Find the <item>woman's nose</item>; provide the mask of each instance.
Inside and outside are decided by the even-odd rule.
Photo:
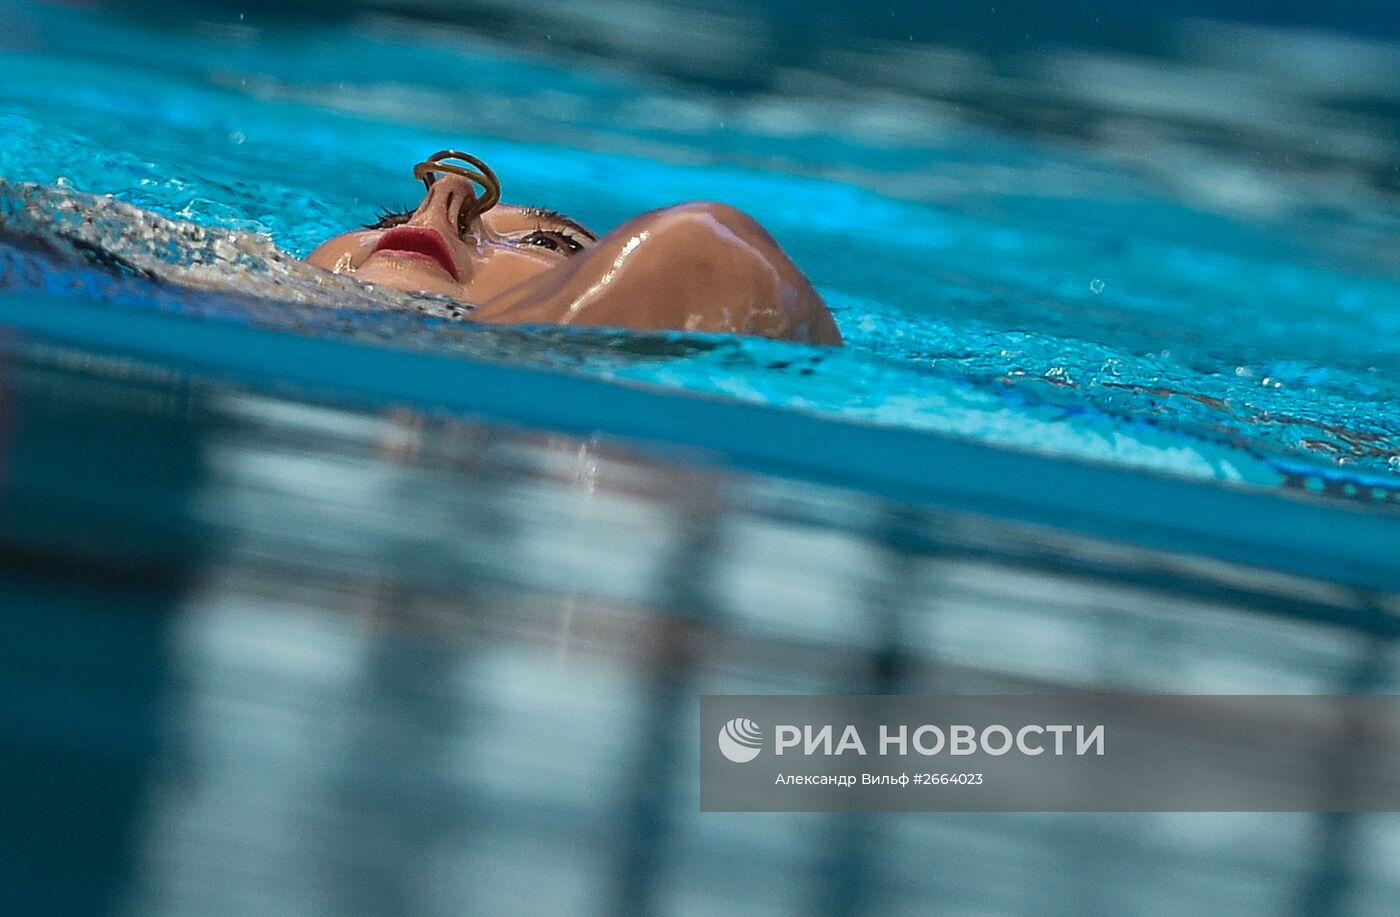
[[[450,236],[460,237],[477,228],[476,218],[469,216],[478,199],[474,186],[464,176],[446,175],[433,183],[416,213],[410,221],[411,225],[430,226]]]

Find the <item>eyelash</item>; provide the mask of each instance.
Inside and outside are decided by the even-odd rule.
[[[574,236],[566,232],[538,229],[518,240],[519,244],[540,246],[555,251],[568,254],[572,254],[582,250],[583,246]]]
[[[407,209],[396,211],[384,209],[380,211],[378,218],[375,223],[365,225],[364,229],[375,230],[390,229],[405,224],[412,216],[415,211]],[[459,221],[459,235],[465,235],[467,227],[464,221]]]
[[[377,220],[373,223],[365,224],[364,228],[370,230],[378,230],[394,228],[405,223],[411,218],[413,211],[408,210],[396,211],[383,209],[378,212]]]
[[[543,247],[553,251],[570,254],[581,251],[584,247],[573,234],[561,231],[538,229],[516,240],[517,244]],[[367,230],[386,230],[405,224],[412,216],[414,211],[405,209],[400,211],[384,209],[379,212],[376,222],[364,225]]]

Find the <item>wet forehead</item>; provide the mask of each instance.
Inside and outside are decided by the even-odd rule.
[[[495,231],[502,233],[529,232],[539,229],[552,229],[583,236],[580,241],[589,241],[597,238],[595,233],[568,217],[539,208],[517,206],[503,203],[492,209],[484,218]]]

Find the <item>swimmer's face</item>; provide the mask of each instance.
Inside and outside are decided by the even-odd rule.
[[[479,217],[468,218],[477,196],[471,183],[463,177],[449,174],[435,181],[415,211],[388,215],[373,227],[334,237],[321,245],[305,259],[315,266],[351,276],[362,282],[379,284],[408,292],[439,294],[474,303],[484,303],[512,288],[561,265],[597,241],[593,233],[559,214],[501,203]]]

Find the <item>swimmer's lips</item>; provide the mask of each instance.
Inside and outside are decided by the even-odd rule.
[[[437,231],[426,228],[405,226],[396,228],[386,232],[375,247],[374,254],[386,252],[429,260],[437,264],[455,280],[460,282],[460,275],[447,243]]]

